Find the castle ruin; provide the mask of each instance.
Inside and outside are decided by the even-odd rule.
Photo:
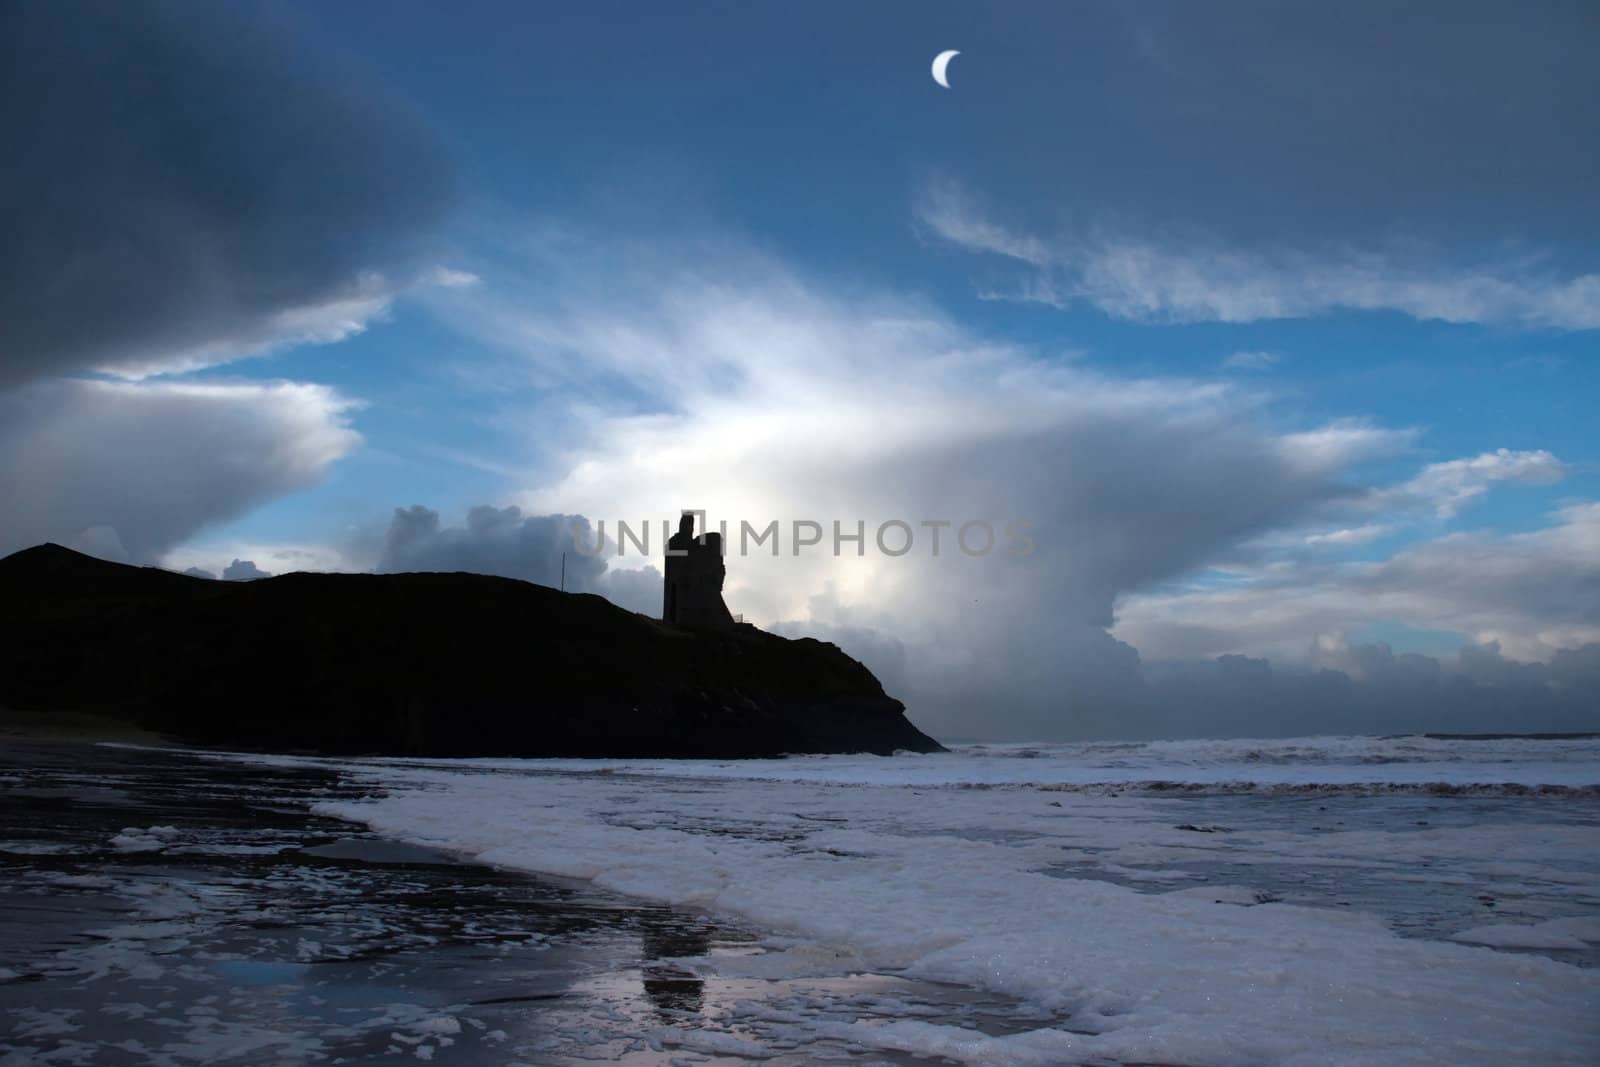
[[[694,534],[695,512],[684,511],[677,532],[668,541],[665,565],[663,620],[669,624],[708,627],[733,627],[735,623],[722,598],[725,568],[721,533],[703,531],[697,539]]]

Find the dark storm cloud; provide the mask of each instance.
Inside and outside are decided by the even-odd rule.
[[[1495,645],[1465,647],[1454,665],[1414,653],[1395,654],[1386,643],[1352,647],[1350,670],[1279,670],[1266,660],[1228,654],[1208,663],[1159,664],[1146,668],[1150,681],[1146,695],[1123,724],[1149,737],[1191,734],[1250,736],[1298,736],[1320,733],[1387,734],[1410,732],[1474,733],[1592,731],[1600,727],[1595,695],[1600,694],[1600,644],[1559,651],[1549,665],[1506,660]]]
[[[324,387],[292,384],[109,383],[66,379],[87,370],[109,369],[133,376],[238,358],[285,342],[338,339],[360,329],[423,267],[427,232],[449,201],[449,169],[429,137],[401,108],[242,6],[156,2],[22,2],[0,6],[0,311],[0,547],[9,550],[52,539],[109,557],[146,564],[199,530],[313,482],[360,440],[344,423],[349,404]]]
[[[997,549],[982,567],[961,565],[952,526],[940,559],[919,551],[906,557],[904,567],[919,569],[917,586],[959,599],[962,621],[998,631],[1018,603],[1050,603],[1053,617],[1098,629],[1109,627],[1118,594],[1178,575],[1243,539],[1295,521],[1350,494],[1334,478],[1344,452],[1360,446],[1334,443],[1327,458],[1310,455],[1294,441],[1266,437],[1231,405],[1199,403],[1187,410],[1085,406],[1048,429],[998,433],[984,440],[930,446],[918,454],[849,472],[848,478],[870,488],[873,506],[886,514],[934,518],[996,517]],[[1032,549],[1014,557],[1001,518],[1022,520]]]
[[[106,365],[136,367],[238,357],[285,338],[334,339],[358,328],[417,267],[421,239],[449,200],[449,171],[425,131],[393,105],[237,5],[128,2],[19,2],[0,6],[0,128],[6,131],[0,174],[0,385]]]
[[[887,514],[951,518],[983,516],[1024,520],[1033,551],[1013,557],[1006,546],[979,560],[960,555],[952,528],[937,559],[927,549],[895,561],[897,590],[914,591],[912,601],[835,617],[813,597],[810,622],[784,624],[779,631],[830,639],[875,670],[885,670],[920,726],[942,736],[1031,738],[1115,735],[1119,730],[1138,731],[1155,711],[1137,650],[1107,633],[1119,593],[1180,575],[1236,542],[1310,514],[1346,493],[1331,477],[1338,460],[1312,460],[1299,447],[1264,437],[1227,407],[1153,413],[1090,406],[1048,430],[1016,433],[895,458],[890,467],[850,472],[873,488],[873,502]]]
[[[580,554],[574,546],[574,527],[588,546],[593,544],[589,523],[584,517],[563,515],[524,516],[518,507],[475,506],[468,511],[464,526],[444,526],[437,511],[418,505],[394,510],[376,572],[431,571],[460,571],[505,576],[554,587],[560,585],[564,554],[567,590],[592,592],[595,581],[606,569],[605,560]]]
[[[1215,169],[1230,166],[1259,209],[1248,213],[1270,227],[1286,216],[1320,215],[1323,224],[1404,220],[1409,226],[1437,224],[1482,235],[1513,217],[1571,239],[1571,224],[1593,236],[1600,224],[1588,207],[1600,153],[1591,110],[1600,90],[1600,8],[1586,0],[1548,0],[1527,5],[1486,0],[1427,0],[1400,4],[1371,0],[1336,3],[1287,3],[1264,0],[1205,5],[1169,1],[1116,5],[1145,61],[1137,70],[1173,117],[1176,132],[1209,140],[1212,148],[1185,184],[1207,185]]]
[[[1348,251],[1411,262],[1421,271],[1437,263],[1472,273],[1503,274],[1502,260],[1558,280],[1593,270],[1600,215],[1590,207],[1600,154],[1591,102],[1600,96],[1600,7],[1587,0],[1516,4],[1495,0],[1198,3],[1107,0],[1099,5],[1054,5],[1055,18],[1001,13],[968,31],[968,55],[1006,56],[1004,64],[973,60],[965,92],[983,96],[968,116],[951,115],[968,150],[938,165],[1000,206],[1010,229],[1027,234],[1134,237],[1160,247],[1265,251],[1271,264],[1299,270],[1294,252],[1342,263]],[[1009,274],[976,276],[984,289],[1010,290]]]
[[[1381,642],[1327,650],[1309,666],[1238,657],[1146,664],[1138,648],[1107,633],[1120,595],[1183,575],[1251,537],[1360,500],[1338,477],[1368,433],[1392,446],[1381,432],[1339,427],[1300,437],[1271,439],[1222,410],[1201,409],[1156,420],[1112,410],[1087,412],[1059,428],[898,460],[892,472],[855,472],[877,486],[879,504],[918,515],[937,499],[941,515],[989,514],[1027,517],[1033,552],[1021,558],[906,557],[900,586],[917,589],[927,612],[831,612],[823,599],[812,598],[812,621],[780,624],[779,632],[830,639],[874,669],[923,727],[943,737],[1077,738],[1088,737],[1271,736],[1324,733],[1600,729],[1600,646],[1559,651],[1549,666],[1506,660],[1495,645],[1469,646],[1457,660],[1394,652]],[[1383,565],[1386,581],[1359,580],[1359,595],[1373,602],[1427,585],[1430,603],[1446,591],[1482,618],[1521,623],[1518,604],[1527,609],[1526,626],[1593,619],[1588,565],[1576,560],[1589,509],[1572,508],[1561,525],[1516,539],[1500,562],[1486,566],[1484,545],[1457,539]],[[1222,599],[1211,622],[1223,629],[1253,625],[1254,616]],[[1291,586],[1276,592],[1291,603],[1308,590]],[[1319,629],[1290,627],[1307,642]]]
[[[1507,660],[1496,645],[1463,647],[1454,663],[1415,653],[1396,653],[1383,642],[1345,649],[1346,668],[1278,667],[1266,659],[1227,654],[1210,661],[1173,661],[1143,664],[1135,648],[1095,629],[1051,621],[1018,623],[999,645],[968,649],[956,644],[905,646],[888,634],[866,628],[804,622],[775,625],[775,632],[832,641],[873,670],[891,694],[905,702],[915,723],[943,739],[1012,739],[1017,740],[1216,737],[1267,737],[1354,734],[1595,731],[1600,728],[1600,643],[1558,651],[1548,664]]]
[[[655,568],[612,570],[606,561],[604,549],[596,554],[594,528],[585,516],[557,514],[525,516],[518,507],[475,506],[468,511],[464,526],[444,526],[438,512],[420,505],[394,509],[375,571],[381,573],[413,571],[468,572],[515,578],[551,587],[565,587],[566,591],[597,593],[628,610],[657,617],[662,605],[662,574]]]

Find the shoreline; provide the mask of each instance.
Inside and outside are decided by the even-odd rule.
[[[140,744],[186,750],[198,750],[176,738],[145,729],[115,717],[80,711],[26,711],[0,706],[0,739],[24,741],[90,745],[108,742]]]
[[[641,1067],[660,1067],[688,1055],[710,1064],[814,1061],[916,1063],[911,1055],[860,1054],[832,1034],[841,1010],[866,1019],[912,1004],[921,1016],[999,1033],[1022,1027],[1013,1001],[969,989],[845,967],[797,973],[752,925],[697,909],[637,900],[576,880],[476,862],[313,811],[314,805],[371,797],[372,786],[336,768],[216,760],[206,751],[93,746],[89,721],[63,740],[27,739],[0,748],[0,1058],[105,1065],[406,1058],[477,1067],[508,1062],[573,1063],[596,1055]],[[741,1002],[811,1020],[801,1027],[726,1026],[721,1019]],[[731,961],[771,972],[720,975],[709,968]]]
[[[904,782],[885,764],[819,759],[783,777],[737,777],[745,769],[712,761],[682,768],[545,766],[386,765],[358,773],[386,795],[324,805],[318,810],[484,862],[575,878],[643,900],[678,902],[782,932],[794,966],[834,959],[1018,998],[1040,1018],[1028,1032],[995,1039],[915,1018],[851,1028],[859,1044],[952,1056],[965,1062],[1166,1062],[1151,1050],[1213,1050],[1202,1058],[1283,1060],[1295,1053],[1336,1062],[1430,1063],[1419,1048],[1459,1063],[1586,1063],[1600,1036],[1578,1006],[1600,988],[1600,918],[1584,889],[1596,872],[1592,849],[1600,813],[1587,796],[1570,803],[1545,797],[1142,795],[1123,792],[1061,794],[1022,785]],[[1337,996],[1342,1035],[1331,1058],[1326,1048],[1329,996]],[[826,767],[833,781],[810,780],[806,770]]]

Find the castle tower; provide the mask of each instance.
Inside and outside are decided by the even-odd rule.
[[[732,627],[735,623],[721,597],[725,571],[721,534],[703,531],[699,538],[694,537],[694,513],[686,510],[681,517],[678,532],[669,539],[665,561],[663,621],[677,625],[715,627]]]

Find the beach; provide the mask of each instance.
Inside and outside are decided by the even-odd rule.
[[[1600,1047],[1600,802],[1593,739],[1324,738],[1291,741],[959,746],[948,755],[735,761],[339,760],[48,742],[9,742],[3,770],[6,962],[0,992],[9,1027],[0,1063],[271,1063],[393,1057],[467,1063],[844,1061],[1030,1064],[1591,1063]]]
[[[904,1009],[1001,1033],[1027,1026],[1029,1011],[1012,998],[874,972],[771,979],[702,975],[680,960],[759,959],[767,953],[753,927],[692,909],[626,898],[580,880],[532,875],[379,836],[357,824],[310,812],[315,803],[361,802],[383,792],[322,766],[281,766],[207,758],[196,752],[88,744],[96,724],[85,719],[66,741],[6,737],[0,752],[0,1064],[293,1064],[342,1060],[475,1064],[609,1062],[640,1064],[746,1062],[753,1051],[779,1062],[905,1062],[827,1036],[828,1027]],[[813,1035],[793,1038],[701,1026],[743,1001],[815,1022]]]

